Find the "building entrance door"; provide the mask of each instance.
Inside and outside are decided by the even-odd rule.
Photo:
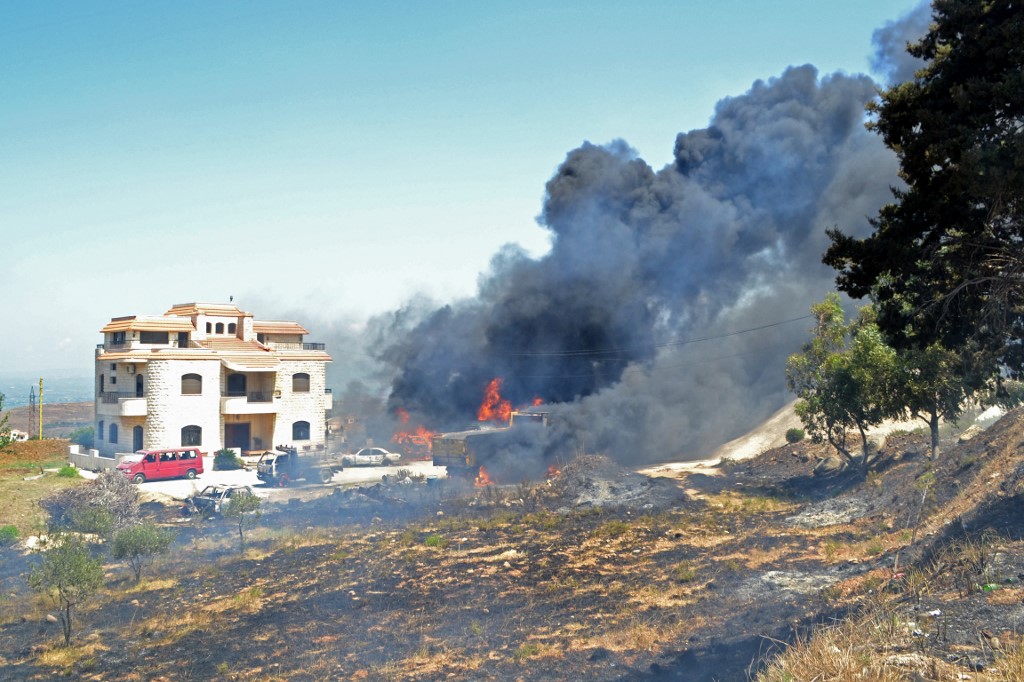
[[[248,423],[237,423],[233,424],[225,424],[225,448],[239,448],[243,451],[250,450],[250,429],[251,425]]]
[[[143,427],[138,425],[133,428],[133,453],[143,449]]]

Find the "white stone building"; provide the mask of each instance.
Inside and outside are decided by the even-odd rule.
[[[131,316],[114,318],[101,330],[105,341],[96,348],[95,447],[100,457],[115,458],[117,454],[139,450],[197,445],[208,455],[226,447],[255,452],[286,444],[306,449],[326,446],[327,414],[332,407],[332,394],[326,387],[326,364],[331,361],[322,344],[303,342],[308,331],[296,322],[254,320],[252,315],[231,304],[177,304],[161,316]]]

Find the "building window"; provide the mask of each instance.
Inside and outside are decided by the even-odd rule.
[[[112,345],[121,346],[125,345],[125,332],[114,332],[112,335]]]
[[[224,324],[221,322],[217,322],[215,328],[215,333],[218,334],[223,334],[224,332]]]
[[[292,378],[292,391],[297,393],[299,392],[308,393],[310,390],[310,378],[308,373],[295,373]]]
[[[181,391],[182,395],[198,395],[202,393],[202,377],[198,374],[191,373],[182,375],[181,380]]]
[[[99,376],[99,393],[101,394],[104,392],[105,388],[105,375],[101,374]]]
[[[97,432],[98,440],[102,441],[104,438],[104,433],[105,423],[102,419],[98,423]]]
[[[117,424],[112,423],[109,427],[109,442],[117,444],[118,440],[118,429]]]
[[[192,446],[202,446],[202,428],[197,425],[189,425],[181,428],[181,444],[183,447]]]
[[[236,332],[237,326],[236,328],[236,323],[229,323],[227,328],[229,334],[235,334]]]
[[[212,323],[208,322],[206,324],[206,333],[208,334],[212,333]]]
[[[179,332],[177,336],[177,346],[180,348],[188,348],[188,332]]]
[[[116,375],[112,375],[110,382],[111,385],[116,385],[117,381],[117,377]]]
[[[139,341],[144,344],[163,345],[169,345],[169,332],[145,331],[141,331]]]
[[[303,421],[298,421],[293,423],[292,430],[292,440],[297,441],[310,439],[310,427],[309,422]]]

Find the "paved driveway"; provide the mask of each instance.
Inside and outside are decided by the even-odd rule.
[[[208,485],[249,485],[260,497],[269,498],[302,496],[301,492],[320,493],[331,488],[380,482],[384,474],[395,474],[400,469],[406,469],[415,474],[422,474],[428,477],[442,478],[446,476],[444,467],[434,467],[430,461],[415,461],[392,466],[364,467],[352,467],[336,474],[329,484],[312,483],[298,484],[292,488],[282,489],[268,486],[257,478],[255,470],[245,469],[226,471],[207,470],[194,480],[180,479],[153,481],[137,484],[140,493],[180,500],[196,494]],[[82,471],[82,476],[95,477],[93,473]]]

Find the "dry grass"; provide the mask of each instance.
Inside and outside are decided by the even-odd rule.
[[[573,644],[574,649],[599,647],[619,653],[635,652],[651,652],[668,643],[685,637],[687,633],[697,631],[701,625],[701,618],[688,619],[685,623],[660,612],[634,613],[602,626],[599,631]]]
[[[46,516],[38,504],[39,500],[67,487],[84,484],[86,479],[60,477],[53,473],[48,473],[39,478],[31,478],[40,473],[40,466],[59,465],[66,462],[66,454],[58,458],[51,457],[45,461],[12,459],[8,453],[9,457],[0,468],[0,499],[4,500],[0,508],[0,525],[10,524],[17,527],[20,539],[39,533],[46,527]],[[58,441],[65,444],[64,453],[66,452],[66,441]]]
[[[70,672],[73,667],[78,666],[78,670],[89,667],[89,659],[94,659],[100,652],[108,650],[96,637],[90,641],[66,647],[58,645],[54,645],[46,648],[37,655],[37,663],[45,666]]]

